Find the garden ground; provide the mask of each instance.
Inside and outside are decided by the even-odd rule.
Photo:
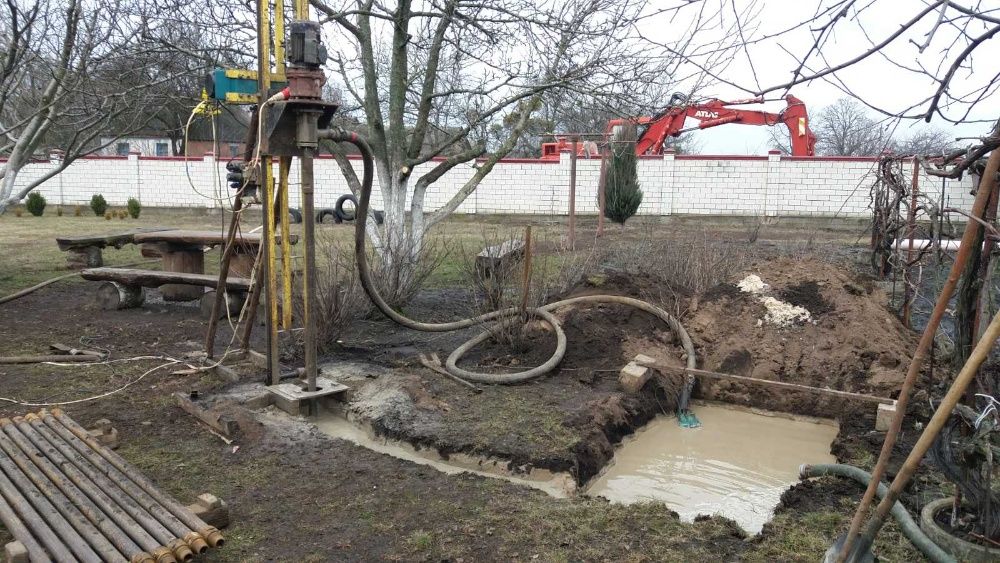
[[[800,484],[787,491],[773,520],[758,537],[748,537],[732,522],[718,517],[684,524],[666,507],[654,503],[622,506],[587,497],[560,499],[503,481],[469,475],[449,476],[313,432],[289,435],[269,425],[247,422],[236,445],[224,444],[174,405],[173,391],[217,393],[234,384],[209,371],[185,376],[166,369],[152,373],[118,394],[64,407],[81,424],[108,417],[121,435],[120,453],[183,502],[208,491],[226,500],[233,511],[227,546],[209,557],[220,561],[520,560],[561,561],[815,561],[844,528],[862,491],[861,486],[830,477]],[[577,253],[593,260],[567,293],[610,292],[651,299],[679,315],[692,334],[703,367],[891,396],[914,339],[880,304],[886,296],[854,269],[864,251],[853,246],[861,229],[852,223],[726,221],[644,219],[595,241],[591,220],[582,220]],[[369,362],[382,370],[380,378],[403,390],[410,403],[372,418],[373,427],[393,437],[440,450],[500,456],[521,464],[568,471],[583,483],[606,463],[617,440],[668,407],[650,384],[640,396],[626,396],[617,388],[615,373],[635,350],[653,346],[675,353],[669,337],[646,315],[609,307],[561,311],[571,348],[560,370],[529,385],[487,388],[478,396],[414,363],[414,352],[449,352],[469,334],[434,336],[406,331],[378,317],[361,319],[344,331],[342,349],[325,359]],[[107,350],[117,360],[144,355],[179,357],[200,348],[206,326],[195,307],[152,300],[141,309],[106,312],[95,307],[93,285],[72,278],[0,307],[0,355],[44,353],[55,342]],[[82,217],[0,217],[0,296],[65,272],[64,255],[55,248],[55,235],[107,232],[137,225],[220,228],[222,218],[197,212],[146,210],[138,221]],[[2,396],[28,402],[63,402],[96,395],[130,382],[164,361],[139,361],[89,366],[2,366]],[[680,240],[689,246],[726,240],[747,250],[722,282],[693,290],[668,284],[636,266],[623,249],[677,247]],[[828,307],[812,324],[746,337],[763,313],[757,304],[731,287],[748,272],[757,272],[785,294],[821,298]],[[475,310],[460,252],[452,252],[406,311],[417,319],[455,317]],[[566,224],[560,219],[537,217],[456,218],[443,224],[438,234],[453,244],[476,246],[484,229],[535,224],[540,252],[565,260],[559,248]],[[823,414],[839,419],[842,429],[832,449],[839,461],[871,468],[883,436],[871,431],[874,408],[822,404]],[[473,354],[468,362],[497,369],[529,364],[549,353],[545,330],[536,329],[523,356],[492,345]],[[892,562],[920,559],[891,523],[876,544],[879,557]],[[911,510],[943,494],[937,474],[925,468],[903,499]],[[749,401],[748,389],[719,385],[699,392],[731,402]],[[108,265],[139,261],[137,248],[104,251]],[[352,228],[320,225],[329,240],[347,241]],[[905,432],[891,470],[895,469],[917,434]],[[773,407],[802,411],[804,402],[772,397]],[[0,417],[38,409],[9,403],[0,405]],[[263,374],[246,364],[239,368],[245,381],[259,381]],[[229,341],[229,329],[223,325],[219,346]],[[942,381],[926,381],[932,395]],[[0,527],[0,544],[9,539]]]

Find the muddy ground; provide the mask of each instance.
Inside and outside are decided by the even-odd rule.
[[[226,533],[231,542],[209,560],[244,561],[498,560],[589,561],[816,560],[846,524],[862,487],[831,478],[797,485],[786,494],[773,522],[758,537],[748,538],[734,523],[717,517],[686,525],[662,505],[619,506],[588,498],[558,499],[501,481],[471,476],[448,476],[311,432],[288,435],[268,426],[246,424],[236,447],[224,444],[174,405],[172,391],[214,393],[234,384],[213,373],[171,374],[173,367],[136,378],[164,361],[140,361],[97,366],[2,366],[0,395],[30,402],[58,402],[87,397],[129,384],[126,390],[99,400],[67,405],[64,410],[85,425],[103,417],[111,420],[123,440],[119,452],[183,502],[210,491],[230,503],[234,525]],[[362,321],[345,341],[338,359],[364,360],[379,365],[381,375],[357,386],[353,401],[362,402],[365,385],[377,384],[403,391],[407,400],[367,414],[380,432],[427,447],[506,458],[516,467],[531,466],[570,472],[583,484],[611,458],[614,443],[657,414],[674,410],[673,396],[650,383],[639,395],[624,395],[617,386],[617,371],[635,352],[652,348],[679,363],[679,351],[669,333],[650,317],[615,305],[560,311],[571,347],[559,371],[530,383],[511,387],[489,387],[478,395],[418,365],[415,353],[437,351],[444,356],[471,334],[432,335],[411,333],[378,318]],[[661,304],[680,315],[693,334],[702,367],[891,396],[897,378],[879,375],[899,369],[915,339],[878,305],[884,297],[842,265],[794,263],[782,269],[773,261],[753,268],[784,298],[828,307],[810,324],[784,329],[755,326],[763,309],[729,285],[697,297],[673,290]],[[194,307],[153,302],[138,310],[106,312],[95,309],[91,285],[67,282],[2,306],[0,355],[42,353],[53,342],[105,349],[118,359],[154,354],[176,358],[199,348],[205,326]],[[840,461],[871,467],[883,437],[871,430],[874,408],[825,405],[841,422],[841,432],[832,449]],[[463,365],[501,370],[533,365],[551,352],[551,335],[541,326],[529,335],[529,354],[516,354],[491,345],[475,351]],[[466,313],[465,291],[447,288],[426,291],[406,310],[414,316],[448,318]],[[653,281],[597,271],[576,285],[572,293],[610,292],[650,299]],[[879,554],[888,561],[920,560],[892,524],[879,539]],[[925,470],[904,499],[912,510],[942,493],[933,472]],[[725,386],[697,391],[701,395],[740,402],[751,390]],[[36,408],[4,403],[0,416],[23,414]],[[240,369],[245,381],[259,379],[263,374],[246,365]],[[809,410],[797,398],[780,404],[793,412]],[[902,445],[911,444],[917,432],[907,430]],[[219,340],[229,341],[225,326]]]

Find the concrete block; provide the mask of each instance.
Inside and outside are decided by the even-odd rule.
[[[116,429],[111,426],[110,420],[106,419],[101,419],[96,421],[94,427],[87,431],[103,445],[111,449],[116,449],[119,445],[118,433]]]
[[[273,397],[275,405],[281,410],[292,415],[310,414],[312,403],[341,394],[348,390],[347,386],[318,375],[316,380],[318,389],[311,392],[304,390],[298,381],[278,384],[267,387],[268,393]]]
[[[230,521],[229,509],[227,503],[212,494],[204,493],[197,497],[197,501],[187,507],[192,512],[199,518],[209,525],[219,529],[223,529],[229,525]]]
[[[877,407],[877,412],[875,426],[875,430],[881,432],[885,432],[889,430],[892,420],[896,413],[896,403],[895,401],[891,404],[886,404],[880,403]]]
[[[655,361],[652,357],[639,354],[621,370],[619,377],[619,381],[624,390],[629,393],[638,393],[652,376],[652,370],[639,364],[640,362],[647,363],[651,363]]]
[[[4,563],[28,563],[29,559],[27,550],[21,542],[17,541],[13,541],[4,545]]]

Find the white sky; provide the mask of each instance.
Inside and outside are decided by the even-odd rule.
[[[875,55],[861,63],[837,73],[837,77],[868,103],[893,111],[899,111],[932,95],[937,85],[929,78],[897,67],[880,55]],[[927,5],[919,0],[877,0],[858,19],[840,20],[837,32],[822,51],[831,66],[850,59],[867,50],[871,43],[865,36],[876,42],[890,34],[902,24],[914,16]],[[814,42],[808,30],[801,29],[778,38],[751,46],[749,52],[761,87],[765,88],[787,82],[797,63],[781,46],[801,57]],[[767,152],[769,139],[767,127],[725,125],[695,133],[702,146],[701,152],[708,154],[763,154]],[[940,51],[955,37],[954,29],[939,28],[932,45],[921,56],[911,40],[921,43],[936,19],[936,13],[925,17],[917,29],[898,38],[883,53],[899,63],[915,68],[919,64],[934,69],[941,59]],[[812,17],[819,0],[760,0],[755,37],[776,32]],[[1000,37],[979,46],[971,62],[979,67],[979,73],[971,74],[968,69],[959,71],[952,83],[954,92],[971,90],[991,79],[998,69],[996,61],[1000,60]],[[813,117],[822,108],[846,94],[835,86],[821,79],[811,83],[792,87],[791,93],[803,100]],[[724,79],[754,90],[757,86],[746,56],[741,54],[719,74]],[[956,127],[935,116],[931,123],[961,136],[982,135],[989,131],[989,124],[968,124]],[[702,90],[701,96],[734,99],[749,97],[746,93],[720,82]],[[996,119],[996,100],[987,98],[970,117],[974,119]],[[684,29],[674,23],[653,20],[648,22],[650,30]],[[895,132],[904,136],[915,123],[918,128],[923,122],[903,121]],[[766,104],[765,109],[776,112],[785,106],[783,100]],[[952,57],[966,45],[961,41],[952,51]],[[983,33],[984,28],[976,27],[970,32],[974,36]],[[753,0],[734,0],[738,8]],[[956,118],[961,112],[955,107],[948,115]],[[768,94],[769,99],[780,97],[781,91]],[[696,125],[697,121],[689,120],[688,126]],[[727,20],[732,20],[731,7]]]

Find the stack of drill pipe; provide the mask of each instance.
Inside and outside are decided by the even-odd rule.
[[[82,427],[56,408],[12,419],[0,418],[0,520],[27,551],[31,562],[62,561],[156,563],[175,563],[189,560],[211,547],[219,547],[225,542],[220,532],[163,492],[122,458],[98,442]]]

